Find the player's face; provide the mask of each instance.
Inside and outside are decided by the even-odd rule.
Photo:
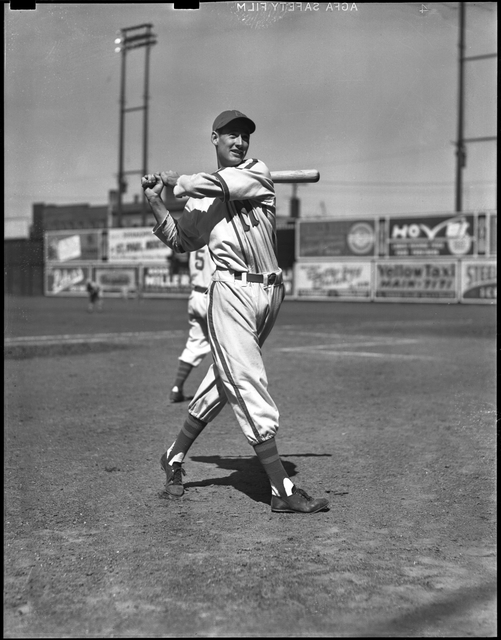
[[[248,150],[250,141],[250,134],[246,124],[235,120],[216,132],[212,132],[212,143],[216,146],[218,162],[219,166],[226,167],[237,166],[244,160]]]

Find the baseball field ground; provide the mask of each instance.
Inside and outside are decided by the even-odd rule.
[[[277,443],[288,473],[311,495],[330,498],[330,510],[312,515],[270,513],[268,481],[228,407],[206,429],[187,455],[184,497],[176,502],[162,497],[164,478],[158,460],[183,423],[187,404],[169,404],[168,395],[187,334],[186,300],[105,299],[102,313],[87,313],[87,298],[4,298],[4,638],[338,637],[497,637],[496,566],[496,317],[495,306],[284,301],[277,325],[263,348],[271,393],[281,412]],[[209,364],[208,358],[188,379],[184,390],[193,394]]]

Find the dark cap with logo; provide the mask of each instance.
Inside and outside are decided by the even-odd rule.
[[[216,131],[220,129],[234,120],[245,120],[249,128],[249,133],[254,133],[256,126],[254,122],[244,114],[237,110],[227,110],[218,115],[215,120],[213,124],[212,130]]]

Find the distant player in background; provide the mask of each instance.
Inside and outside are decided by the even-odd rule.
[[[189,254],[190,283],[192,288],[188,301],[189,333],[185,347],[179,359],[178,371],[169,398],[171,403],[176,403],[191,399],[184,395],[184,384],[193,369],[197,367],[210,352],[210,347],[207,323],[207,292],[215,266],[211,259],[207,245]]]
[[[93,281],[89,279],[87,282],[86,287],[89,297],[88,312],[92,313],[96,307],[98,311],[102,311],[101,289],[98,284]]]

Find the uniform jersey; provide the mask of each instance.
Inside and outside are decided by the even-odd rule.
[[[237,166],[220,169],[213,174],[203,173],[180,177],[174,191],[175,196],[190,195],[181,218],[176,221],[169,216],[152,231],[163,242],[177,252],[194,251],[207,244],[216,268],[220,270],[261,273],[279,271],[276,252],[276,201],[274,185],[268,168],[261,160],[249,159]]]
[[[210,352],[210,345],[207,324],[207,304],[208,300],[207,291],[210,284],[215,267],[211,259],[207,246],[190,253],[189,258],[190,281],[192,289],[188,301],[189,334],[185,347],[179,359],[190,364],[196,368]]]
[[[190,253],[189,258],[190,283],[193,290],[206,290],[209,286],[215,267],[207,247],[206,246]]]
[[[201,173],[179,178],[173,192],[177,196],[190,195],[181,218],[176,221],[169,215],[152,229],[156,236],[176,252],[196,251],[206,244],[216,268],[207,295],[207,326],[213,361],[188,408],[189,415],[203,422],[212,422],[228,401],[251,446],[273,438],[278,428],[279,416],[277,407],[270,395],[261,349],[275,322],[284,294],[280,268],[276,256],[276,211],[274,186],[268,168],[259,160],[249,159],[234,167],[227,167],[212,174]],[[262,282],[242,277],[242,272],[263,274]],[[269,281],[270,274],[278,276]]]

